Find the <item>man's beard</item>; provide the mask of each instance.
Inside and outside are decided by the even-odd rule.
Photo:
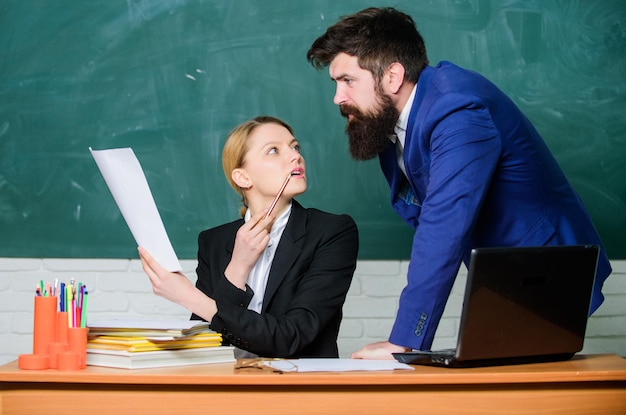
[[[400,115],[389,96],[382,94],[378,94],[378,107],[372,112],[364,113],[357,108],[346,104],[340,105],[340,111],[343,116],[347,118],[349,114],[354,117],[348,120],[346,127],[346,131],[349,141],[349,149],[352,156],[355,160],[368,160],[375,157],[389,146],[389,137],[394,134],[394,128]]]

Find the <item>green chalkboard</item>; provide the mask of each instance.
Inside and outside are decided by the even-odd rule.
[[[334,88],[326,72],[318,73],[306,62],[305,54],[312,41],[340,17],[366,7],[361,1],[150,0],[2,0],[0,8],[0,257],[52,257],[121,258],[136,257],[136,246],[88,150],[132,146],[143,167],[176,252],[182,258],[195,258],[198,231],[235,219],[240,202],[224,180],[220,162],[221,146],[231,127],[260,113],[278,116],[293,124],[308,163],[309,191],[298,199],[305,205],[354,216],[361,231],[361,259],[409,258],[411,231],[389,208],[387,187],[376,161],[356,163],[348,155],[343,121],[332,101]],[[612,258],[626,258],[626,13],[623,1],[438,1],[414,0],[410,1],[372,1],[369,5],[393,5],[413,15],[425,37],[431,61],[448,60],[483,73],[509,94],[535,123],[589,208]]]

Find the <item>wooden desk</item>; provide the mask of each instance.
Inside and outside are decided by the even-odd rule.
[[[79,414],[99,415],[146,414],[214,414],[218,413],[247,414],[317,414],[415,414],[527,414],[626,414],[626,360],[614,355],[577,356],[565,362],[467,369],[446,369],[416,366],[414,371],[311,373],[272,373],[254,369],[234,370],[234,364],[221,364],[137,370],[129,370],[92,367],[75,372],[19,370],[15,361],[0,367],[0,414],[5,415],[23,414],[68,415],[71,409],[79,410]]]

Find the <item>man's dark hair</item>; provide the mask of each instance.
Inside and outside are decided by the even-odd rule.
[[[376,80],[380,80],[388,66],[396,62],[402,64],[405,70],[405,80],[416,83],[423,68],[429,64],[423,39],[417,29],[413,19],[408,15],[388,6],[387,8],[368,8],[354,14],[343,17],[334,25],[329,27],[323,35],[316,39],[307,53],[307,59],[315,68],[320,69],[329,66],[332,60],[341,52],[358,58],[359,66],[371,72]]]

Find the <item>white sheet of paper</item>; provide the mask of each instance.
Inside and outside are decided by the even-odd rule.
[[[394,370],[398,369],[405,370],[415,370],[409,365],[395,361],[389,360],[344,359],[330,358],[306,358],[304,359],[291,359],[283,360],[265,361],[264,364],[273,368],[287,372],[291,371],[304,372],[317,372],[321,371],[328,372],[355,371],[371,371]]]
[[[144,320],[122,319],[109,319],[103,320],[89,321],[88,327],[115,329],[130,329],[179,330],[192,328],[197,325],[204,325],[209,323],[199,320]]]
[[[124,148],[101,150],[93,150],[89,148],[134,238],[138,245],[144,247],[163,267],[172,272],[180,271],[181,267],[167,234],[141,166],[132,149]]]

